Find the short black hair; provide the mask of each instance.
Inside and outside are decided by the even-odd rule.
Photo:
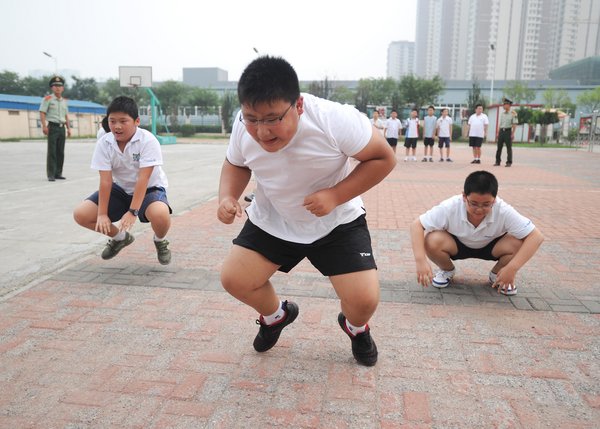
[[[410,111],[414,111],[418,113],[420,111],[416,108],[414,108]]]
[[[428,108],[429,110],[430,108],[435,110],[435,107],[433,105],[429,105]]]
[[[491,194],[495,198],[498,192],[498,182],[495,176],[491,173],[482,169],[481,171],[476,171],[468,175],[464,184],[464,194],[467,196],[472,193],[483,194]]]
[[[392,108],[391,113],[397,113],[397,112],[394,108],[393,110]]]
[[[444,111],[448,111],[449,113],[449,109],[447,107],[443,107],[445,108],[442,108],[442,114],[443,112]]]
[[[481,103],[477,103],[475,106],[475,110],[477,107],[482,107],[483,109],[483,105]]]
[[[240,104],[246,104],[251,106],[255,106],[260,103],[271,103],[283,100],[292,103],[300,97],[300,89],[297,75],[293,67],[284,58],[265,55],[258,58],[251,62],[244,70],[238,82],[238,96]]]
[[[135,120],[139,117],[139,113],[137,104],[132,98],[124,96],[119,96],[114,99],[110,104],[107,109],[107,117],[112,113],[125,113],[131,117]]]

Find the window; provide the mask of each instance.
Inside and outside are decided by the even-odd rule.
[[[16,110],[8,110],[8,115],[11,116],[16,116],[20,115],[20,111]]]

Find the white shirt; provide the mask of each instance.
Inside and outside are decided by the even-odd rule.
[[[407,120],[407,126],[406,137],[411,138],[418,138],[419,136],[418,131],[419,123],[419,119],[417,118],[410,118],[408,119]]]
[[[250,221],[268,233],[283,240],[307,244],[325,236],[339,225],[351,222],[364,213],[362,198],[357,197],[337,207],[326,216],[317,217],[303,207],[304,198],[316,191],[331,188],[349,175],[352,169],[348,158],[358,153],[368,144],[373,132],[369,119],[353,107],[318,98],[308,94],[302,94],[304,99],[304,113],[300,116],[297,133],[284,148],[274,153],[267,152],[253,139],[239,120],[235,119],[227,153],[227,160],[234,165],[251,169],[255,177],[257,184],[254,200],[246,210]]]
[[[155,166],[148,182],[148,187],[160,186],[166,189],[168,185],[167,177],[161,167],[163,162],[160,144],[154,135],[146,130],[138,128],[132,138],[126,145],[122,153],[112,133],[107,133],[97,141],[92,159],[91,168],[101,171],[111,171],[114,182],[125,190],[128,194],[132,195],[137,181],[140,168]]]
[[[491,210],[477,228],[468,221],[466,204],[462,195],[456,195],[444,201],[420,216],[420,221],[426,232],[442,230],[456,236],[458,240],[470,248],[479,249],[484,247],[496,238],[508,233],[518,239],[523,239],[531,233],[535,227],[531,220],[521,215],[511,206],[497,196]]]
[[[100,127],[98,131],[97,130],[96,140],[98,140],[102,137],[107,134],[103,127]]]
[[[453,121],[451,117],[449,116],[444,117],[442,116],[437,120],[438,136],[439,137],[451,137],[451,132]]]
[[[370,120],[371,124],[375,126],[381,133],[383,136],[384,130],[384,122],[382,119],[378,118],[376,122],[372,117]]]
[[[471,115],[468,121],[470,128],[469,133],[469,137],[479,137],[483,138],[485,133],[484,125],[489,125],[489,119],[485,113],[481,113],[480,115],[474,114]]]
[[[402,130],[402,125],[400,120],[396,118],[388,118],[386,122],[385,129],[385,137],[388,138],[396,138],[396,140],[399,136],[401,128]]]

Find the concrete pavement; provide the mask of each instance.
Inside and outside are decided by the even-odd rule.
[[[251,344],[256,331],[255,314],[222,291],[219,282],[219,267],[242,223],[226,226],[216,222],[216,182],[225,147],[221,145],[177,145],[164,147],[171,199],[183,199],[169,235],[174,262],[165,268],[157,263],[149,230],[137,226],[135,243],[110,262],[99,259],[103,240],[84,230],[78,253],[67,264],[47,265],[44,277],[5,294],[0,311],[0,428],[202,428],[269,427],[356,428],[597,428],[600,420],[600,276],[597,264],[600,254],[600,155],[579,150],[516,149],[513,168],[492,167],[493,147],[484,147],[484,164],[473,166],[466,146],[453,147],[454,163],[405,163],[401,159],[396,169],[381,185],[364,195],[382,287],[382,302],[370,325],[381,355],[375,368],[358,367],[352,359],[349,341],[335,322],[339,305],[329,284],[305,261],[289,275],[277,274],[273,282],[282,296],[301,305],[298,320],[285,330],[277,346],[266,354],[255,353]],[[485,282],[491,262],[459,261],[455,284],[446,290],[417,287],[407,225],[419,214],[442,199],[459,192],[468,172],[486,168],[498,175],[501,196],[534,221],[547,238],[537,255],[519,273],[519,296],[508,298],[492,292]],[[53,206],[60,198],[77,201],[91,191],[97,179],[87,168],[88,160],[79,173],[66,169],[65,174],[83,182],[80,190],[68,188],[71,178],[62,184],[43,183],[43,163],[38,162],[29,188],[41,190],[21,193],[6,206],[10,194],[3,195],[1,226],[19,224],[18,217],[5,224],[5,213],[19,212],[25,196],[38,191],[41,198],[61,185],[64,192],[44,200],[45,210],[56,215],[41,218],[38,238],[61,227],[64,254],[74,253],[69,201]],[[26,158],[40,156],[44,146],[29,143]],[[215,157],[200,168],[202,161],[212,149]],[[9,178],[30,173],[16,167]],[[196,179],[204,168],[211,171],[204,180]],[[176,177],[181,171],[181,189],[175,190]],[[22,241],[29,233],[26,228],[20,231]]]

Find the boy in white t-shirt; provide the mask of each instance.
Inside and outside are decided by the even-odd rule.
[[[171,255],[166,238],[170,225],[170,215],[172,211],[167,200],[166,189],[168,185],[167,178],[161,167],[163,160],[159,142],[151,133],[138,127],[140,121],[137,105],[133,99],[126,97],[116,97],[107,108],[108,124],[111,132],[104,135],[97,141],[92,159],[91,168],[98,170],[100,177],[99,190],[90,196],[74,209],[74,219],[79,225],[111,237],[102,252],[102,258],[106,260],[114,257],[125,247],[134,242],[134,237],[129,232],[138,217],[144,223],[149,222],[154,232],[154,241],[159,262],[164,265],[169,264],[171,260]],[[119,228],[112,222],[120,221]]]
[[[482,104],[477,104],[475,113],[470,116],[468,120],[467,133],[469,137],[469,146],[472,147],[473,157],[472,164],[481,164],[481,149],[483,142],[486,138],[489,124],[489,120],[486,114],[484,113]]]
[[[221,275],[222,285],[231,295],[259,312],[259,331],[253,344],[256,351],[265,352],[275,345],[283,328],[294,321],[299,312],[297,304],[279,299],[269,278],[277,271],[288,272],[306,257],[324,275],[328,276],[341,301],[338,323],[351,340],[353,356],[361,364],[371,366],[377,362],[377,349],[367,324],[379,303],[379,283],[362,201],[360,195],[379,183],[395,166],[395,156],[382,134],[371,125],[368,118],[352,107],[300,93],[296,72],[288,62],[279,57],[261,56],[248,65],[237,84],[241,110],[234,124],[226,158],[222,167],[217,218],[228,225],[243,214],[239,200],[253,172],[257,184],[255,198],[246,210],[248,218],[223,264]],[[360,162],[353,170],[349,161],[350,157]]]
[[[445,160],[448,162],[452,162],[452,159],[450,157],[450,148],[452,133],[452,128],[453,122],[452,118],[448,114],[448,108],[443,108],[441,117],[437,119],[436,128],[436,135],[438,138],[438,144],[440,155],[440,162],[444,162],[443,150],[444,146],[446,151],[446,156]]]
[[[386,139],[388,143],[392,148],[395,154],[396,153],[397,145],[398,140],[401,134],[402,126],[401,121],[397,117],[397,111],[392,109],[390,118],[388,118],[385,125],[384,134]]]
[[[419,128],[420,124],[418,116],[418,109],[411,109],[410,116],[407,120],[405,139],[404,148],[405,146],[405,157],[404,161],[416,161],[416,149],[417,143],[419,136]]]
[[[512,207],[497,197],[498,183],[494,175],[486,171],[477,171],[470,174],[465,180],[463,194],[449,198],[416,219],[411,225],[410,229],[412,245],[417,269],[417,281],[425,287],[431,284],[439,289],[449,286],[455,272],[453,260],[472,258],[497,261],[489,274],[489,283],[503,295],[514,295],[518,292],[515,280],[516,273],[535,253],[543,241],[543,236],[528,218],[521,215]],[[427,257],[441,269],[433,276]]]

